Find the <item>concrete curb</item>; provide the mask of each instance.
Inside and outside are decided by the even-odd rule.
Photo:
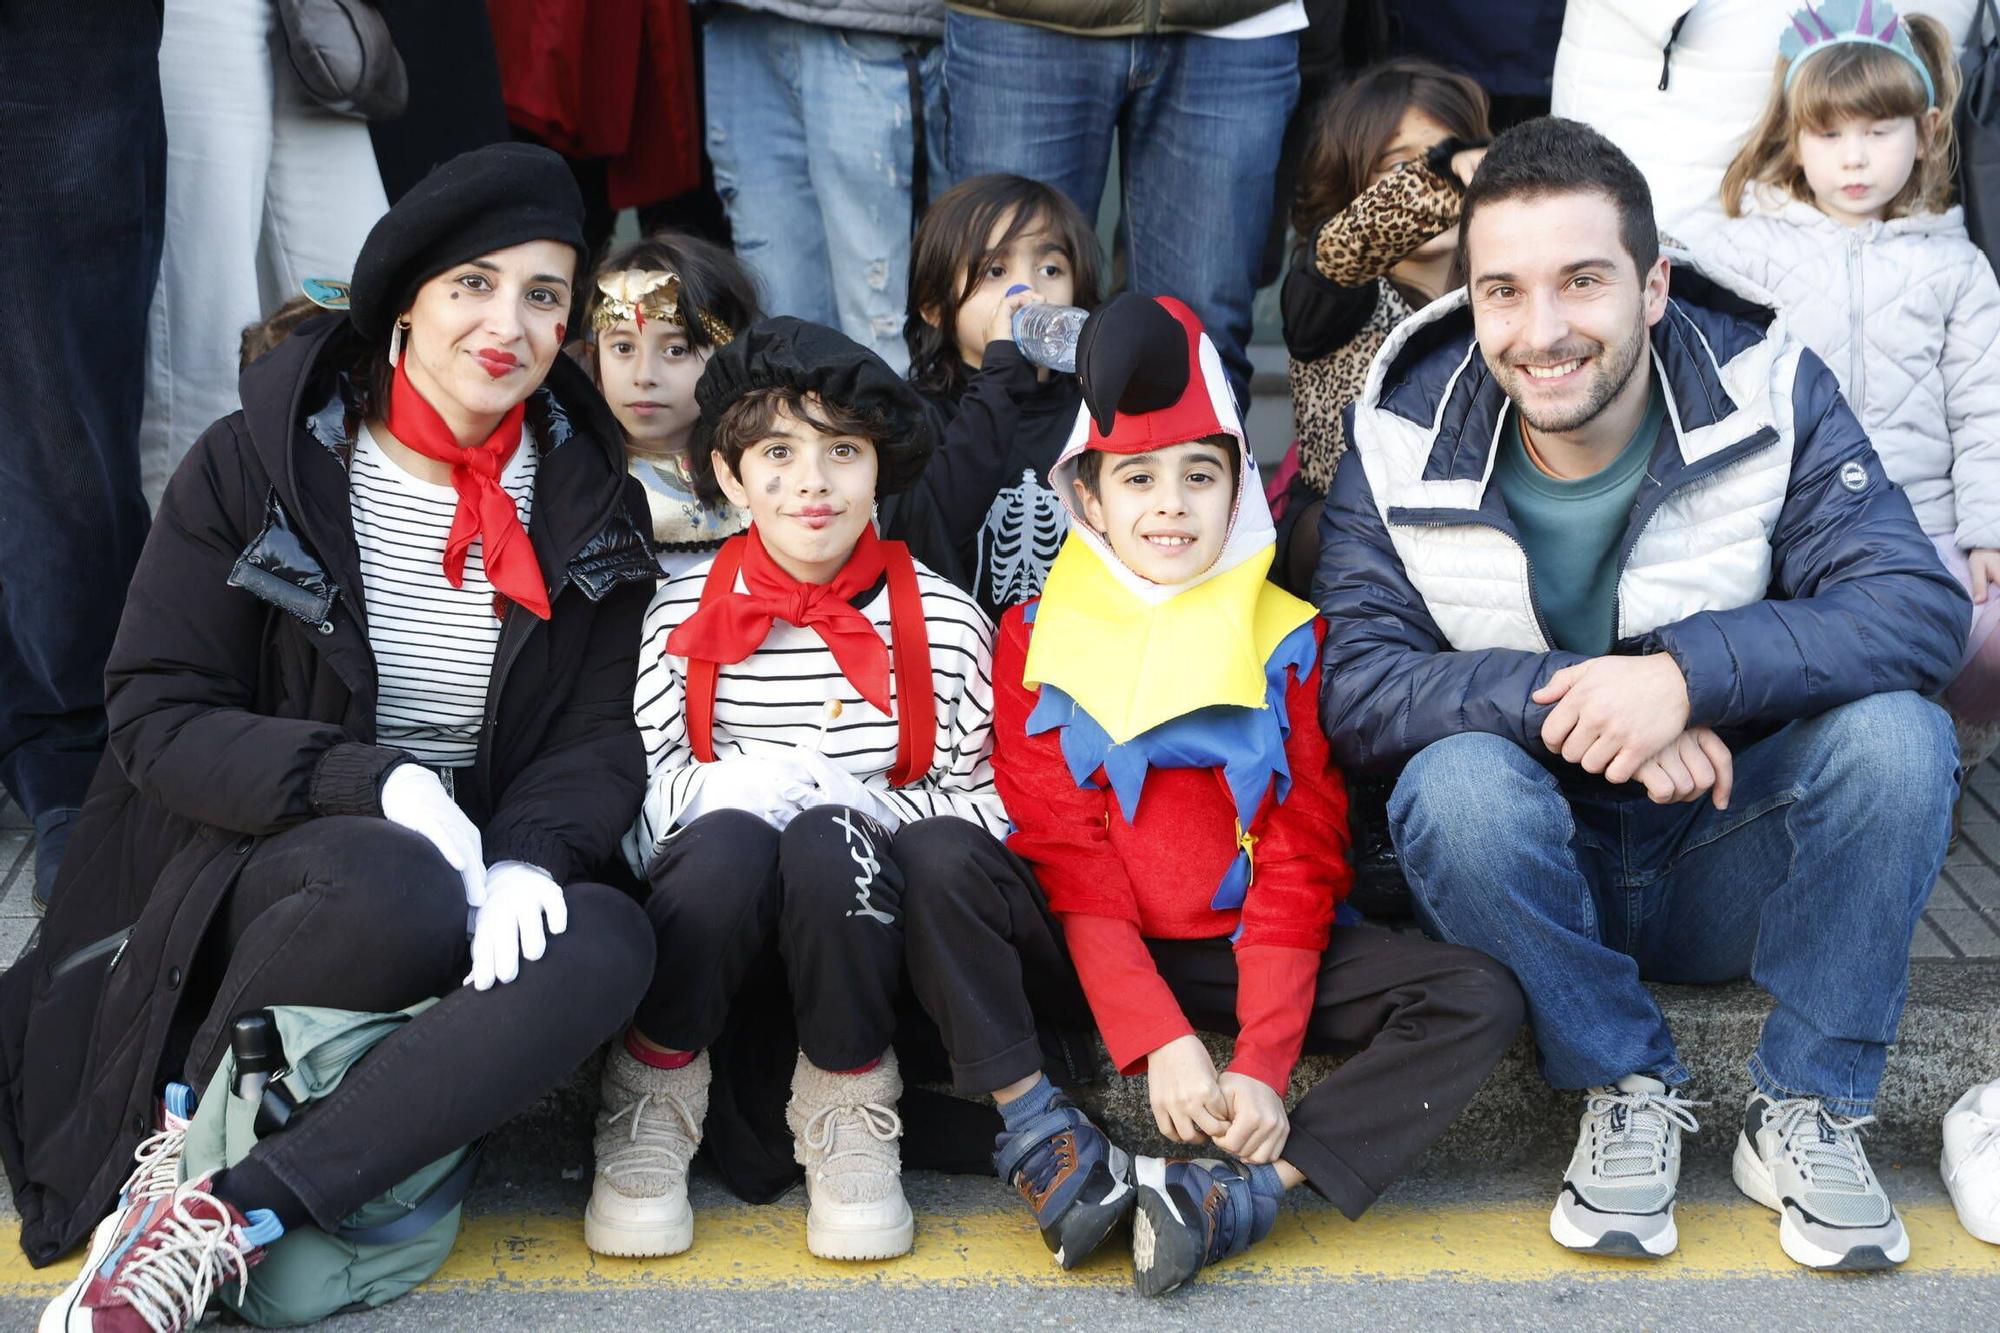
[[[2000,962],[1915,961],[1898,1044],[1892,1049],[1869,1141],[1879,1165],[1894,1161],[1934,1163],[1940,1149],[1940,1117],[1971,1083],[2000,1076]],[[1464,1113],[1447,1129],[1428,1157],[1433,1164],[1537,1167],[1558,1174],[1573,1147],[1581,1104],[1577,1094],[1552,1090],[1537,1071],[1532,1044],[1524,1031]],[[1727,1157],[1750,1085],[1746,1066],[1772,1002],[1758,986],[1743,982],[1712,986],[1653,986],[1693,1077],[1688,1094],[1714,1103],[1698,1115],[1705,1129],[1687,1152]],[[491,1138],[488,1173],[553,1174],[590,1163],[589,1135],[596,1104],[596,1060]],[[1123,1079],[1110,1071],[1100,1047],[1100,1079],[1076,1093],[1115,1140],[1132,1150],[1157,1154],[1170,1150],[1153,1125],[1144,1079]],[[1288,1100],[1296,1099],[1339,1063],[1335,1057],[1308,1056],[1295,1073]],[[1210,1037],[1211,1052],[1226,1060],[1228,1041]]]

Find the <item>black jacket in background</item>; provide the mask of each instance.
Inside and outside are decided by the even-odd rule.
[[[884,535],[907,542],[918,560],[971,593],[996,621],[1008,607],[1036,596],[1067,530],[1066,515],[1047,487],[1046,477],[1074,428],[1082,399],[1075,376],[1054,374],[1044,383],[1011,340],[989,342],[982,364],[958,399],[924,393],[941,442],[917,484],[884,509]]]
[[[355,352],[345,318],[315,319],[242,376],[242,409],[210,427],[172,478],[133,580],[106,676],[110,745],[75,828],[38,946],[0,978],[0,1151],[22,1220],[21,1245],[33,1265],[45,1266],[80,1241],[111,1205],[139,1140],[151,1131],[171,1030],[211,1001],[185,992],[200,943],[246,856],[262,838],[323,815],[380,815],[379,781],[404,752],[375,745],[376,672],[366,633],[346,468],[354,428],[333,369]],[[483,831],[487,860],[528,860],[568,883],[613,860],[643,792],[644,759],[631,708],[641,618],[658,573],[633,516],[645,508],[625,470],[615,421],[581,370],[560,356],[528,411],[542,448],[529,533],[552,593],[549,622],[510,606],[496,647],[486,730],[458,800]]]

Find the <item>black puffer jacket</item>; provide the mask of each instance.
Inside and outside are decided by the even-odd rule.
[[[0,1150],[22,1219],[21,1244],[31,1263],[45,1266],[81,1240],[112,1203],[138,1140],[149,1132],[171,1028],[209,999],[185,994],[199,944],[246,856],[262,838],[319,816],[380,814],[379,781],[403,752],[374,745],[376,672],[365,630],[346,469],[354,423],[332,367],[349,363],[356,349],[344,318],[313,321],[242,377],[243,409],[207,430],[168,487],[133,582],[106,676],[111,744],[75,829],[38,947],[0,979]],[[614,420],[581,371],[561,357],[528,412],[543,450],[529,532],[552,594],[549,622],[513,606],[502,624],[478,761],[457,797],[484,833],[487,858],[531,861],[568,883],[611,861],[642,796],[645,763],[630,709],[640,624],[657,572],[632,515],[645,509],[625,471]]]

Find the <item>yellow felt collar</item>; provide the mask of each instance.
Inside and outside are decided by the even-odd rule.
[[[1119,744],[1196,709],[1221,704],[1258,708],[1266,704],[1266,662],[1285,637],[1314,617],[1314,608],[1265,580],[1274,551],[1268,547],[1233,568],[1163,602],[1151,606],[1124,587],[1096,554],[1072,533],[1052,565],[1036,614],[1023,680],[1030,689],[1049,683],[1071,697]]]

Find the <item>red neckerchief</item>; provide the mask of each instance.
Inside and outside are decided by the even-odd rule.
[[[741,662],[763,645],[775,620],[813,630],[829,649],[846,678],[864,698],[886,716],[890,714],[889,651],[874,623],[849,600],[875,586],[885,571],[882,543],[871,525],[865,528],[851,555],[832,580],[824,584],[802,583],[772,560],[754,523],[742,539],[741,573],[746,590],[707,599],[667,638],[668,653],[723,664]]]
[[[665,651],[688,658],[684,706],[689,745],[699,762],[713,762],[713,713],[720,663],[741,661],[761,647],[775,618],[813,628],[832,651],[846,678],[885,716],[889,714],[887,670],[892,656],[871,621],[848,601],[886,574],[896,690],[905,703],[898,718],[898,758],[888,776],[892,786],[908,786],[923,780],[933,763],[937,718],[933,704],[927,628],[914,564],[904,543],[881,541],[870,526],[833,584],[802,586],[772,563],[753,524],[748,533],[729,539],[718,552],[705,581],[699,608],[668,637]],[[773,588],[768,576],[752,577],[752,566],[765,567],[783,583]],[[734,590],[740,568],[749,593]],[[855,666],[848,657],[866,660]]]
[[[396,440],[422,456],[451,465],[451,482],[459,501],[443,556],[443,573],[453,588],[462,587],[466,556],[474,539],[483,542],[483,562],[488,580],[499,593],[546,621],[552,613],[539,562],[513,500],[498,479],[521,442],[525,403],[515,405],[482,444],[462,448],[440,415],[410,382],[401,363],[395,368],[385,424]]]

